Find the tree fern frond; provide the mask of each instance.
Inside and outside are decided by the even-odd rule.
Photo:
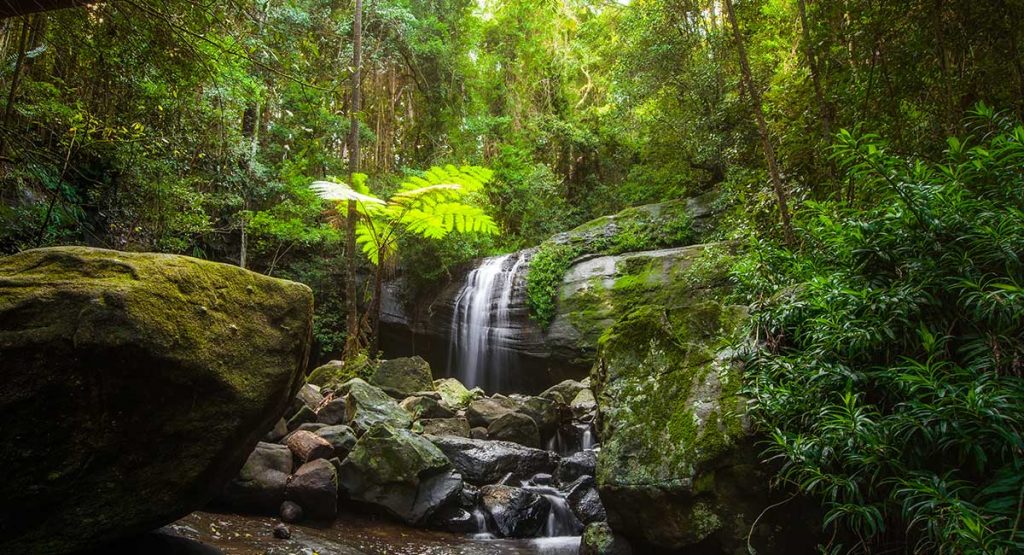
[[[335,201],[353,201],[369,205],[386,205],[385,201],[370,195],[357,192],[347,184],[328,181],[314,181],[310,187],[321,199]]]

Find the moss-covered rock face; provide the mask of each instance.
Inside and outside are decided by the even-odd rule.
[[[369,381],[389,394],[402,398],[418,392],[433,391],[434,387],[431,367],[424,359],[418,356],[414,356],[381,361]]]
[[[623,315],[601,334],[592,380],[599,404],[599,436],[603,445],[598,457],[596,480],[612,527],[638,545],[671,550],[697,549],[725,553],[745,553],[747,535],[759,513],[769,505],[769,473],[761,466],[747,428],[739,365],[727,348],[746,315],[744,307],[728,306],[721,265],[713,262],[728,254],[720,246],[695,246],[674,257],[673,268],[663,273],[668,279],[653,289],[650,267],[663,267],[656,257],[619,260],[620,267],[628,265],[603,298]],[[770,552],[778,543],[771,528],[760,524],[753,536],[758,552]]]
[[[273,426],[301,385],[310,342],[313,300],[310,289],[300,284],[265,277],[239,268],[180,256],[130,253],[77,247],[38,249],[0,259],[0,381],[0,466],[6,470],[0,489],[0,551],[15,553],[62,553],[166,524],[204,504],[236,474],[261,437]]]

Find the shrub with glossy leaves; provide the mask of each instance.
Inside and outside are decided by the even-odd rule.
[[[830,550],[960,553],[1012,553],[1024,549],[1024,251],[1024,127],[1007,122],[983,106],[973,114],[974,137],[949,140],[944,161],[931,163],[893,155],[878,136],[840,133],[835,157],[855,186],[860,205],[812,204],[799,216],[800,249],[791,250],[767,243],[755,244],[733,271],[741,292],[754,307],[753,333],[758,342],[750,357],[746,383],[756,419],[769,435],[768,458],[781,463],[780,481],[821,499],[827,512],[823,524],[833,539]]]

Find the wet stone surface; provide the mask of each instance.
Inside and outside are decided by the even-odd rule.
[[[343,514],[329,526],[321,527],[290,524],[290,539],[274,538],[274,528],[280,520],[266,517],[200,512],[195,512],[162,529],[158,534],[192,540],[191,550],[178,541],[179,549],[166,553],[222,553],[226,555],[311,555],[315,553],[345,555],[534,555],[576,555],[580,537],[539,538],[518,540],[477,537],[411,528],[383,518]],[[131,553],[130,546],[126,545],[124,550],[116,553]]]

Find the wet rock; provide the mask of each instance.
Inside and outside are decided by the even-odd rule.
[[[461,417],[447,418],[424,419],[419,421],[420,428],[422,433],[427,435],[444,436],[452,436],[468,438],[471,437],[471,429],[466,419]],[[486,436],[486,429],[483,434]]]
[[[502,416],[514,411],[518,408],[515,402],[506,397],[500,396],[493,396],[495,397],[478,399],[471,402],[466,412],[467,418],[472,427],[489,427],[492,422]]]
[[[547,389],[538,396],[562,404],[569,405],[579,392],[587,388],[581,382],[574,380],[566,380]]]
[[[450,418],[455,416],[454,412],[443,406],[438,401],[428,397],[418,396],[411,396],[403,400],[399,405],[409,413],[414,420],[426,418]]]
[[[463,508],[455,506],[448,506],[441,509],[430,517],[428,524],[429,528],[455,533],[465,534],[479,532],[479,527],[476,518],[468,511]]]
[[[325,439],[309,431],[301,430],[295,432],[288,437],[287,445],[298,461],[305,463],[318,459],[328,459],[334,456],[334,447]]]
[[[570,404],[573,414],[579,418],[592,414],[597,408],[596,401],[592,390],[586,388],[579,391]]]
[[[585,527],[580,544],[579,555],[633,555],[633,551],[628,541],[620,535],[614,533],[609,525],[604,522],[594,522]]]
[[[487,440],[487,427],[473,427],[471,429],[470,438],[478,440]]]
[[[485,511],[489,514],[495,525],[499,534],[504,537],[536,537],[544,527],[550,507],[550,502],[540,494],[521,488],[499,485],[489,485],[481,488],[481,503]]]
[[[327,460],[321,458],[313,460],[302,465],[290,479],[285,490],[286,500],[295,502],[303,509],[303,513],[311,519],[320,520],[326,520],[333,519],[337,513],[338,477],[334,466]]]
[[[583,450],[561,459],[557,472],[559,482],[563,484],[567,484],[584,475],[594,476],[596,471],[597,455],[595,451],[591,450]]]
[[[434,390],[432,372],[428,363],[422,358],[417,356],[381,361],[369,382],[380,388],[388,394],[399,398],[403,398],[411,395],[418,391],[430,391]]]
[[[390,397],[380,389],[369,384],[363,380],[356,378],[343,385],[342,389],[346,403],[346,411],[347,423],[352,427],[358,436],[377,424],[386,424],[399,428],[408,428],[412,421],[408,413],[404,410]]]
[[[743,378],[735,353],[720,347],[746,320],[746,308],[725,304],[728,292],[713,283],[695,284],[682,279],[663,292],[673,304],[659,303],[634,307],[603,334],[593,374],[599,408],[601,446],[595,476],[610,525],[635,545],[664,550],[686,551],[713,544],[728,553],[747,551],[748,542],[761,554],[785,548],[790,552],[813,552],[818,519],[801,509],[799,499],[787,504],[785,511],[769,511],[754,525],[766,508],[783,499],[770,488],[772,468],[762,463],[746,417],[747,404],[740,391]],[[691,250],[691,259],[706,251],[699,245]]]
[[[287,427],[290,432],[298,429],[304,424],[316,422],[317,419],[316,414],[312,409],[305,405],[302,405],[298,410],[287,422]]]
[[[487,438],[494,440],[509,441],[525,446],[536,448],[540,448],[540,437],[538,427],[532,418],[516,412],[508,412],[492,421],[488,428]]]
[[[450,407],[457,409],[465,409],[471,403],[475,396],[458,380],[454,378],[445,378],[434,381],[434,388],[440,395],[443,402]]]
[[[596,522],[602,522],[608,519],[592,476],[582,476],[566,488],[567,493],[566,500],[573,512],[580,521],[585,524]]]
[[[277,443],[288,434],[287,421],[281,417],[277,422],[272,430],[265,435],[264,441],[272,443]]]
[[[283,523],[279,523],[273,527],[273,536],[278,539],[291,539],[291,532],[289,528]]]
[[[341,424],[347,422],[346,411],[347,401],[343,398],[335,398],[322,405],[317,413],[317,421],[329,426]]]
[[[237,267],[176,255],[120,252],[82,247],[60,247],[30,250],[0,258],[0,355],[3,377],[0,412],[0,467],[6,472],[0,484],[0,553],[47,553],[83,549],[159,527],[209,502],[236,475],[256,446],[285,411],[302,382],[311,329],[312,293],[306,286],[253,273]]]
[[[300,522],[304,516],[302,507],[293,501],[284,501],[280,506],[279,511],[279,515],[282,520],[289,523],[293,523]]]
[[[340,360],[331,360],[323,365],[319,366],[310,373],[307,379],[307,383],[315,385],[323,388],[331,383],[344,369],[344,362]]]
[[[547,437],[554,434],[561,421],[561,415],[559,409],[559,404],[552,400],[536,396],[522,396],[515,395],[510,396],[518,405],[518,411],[534,420],[542,437]]]
[[[304,406],[314,412],[319,405],[323,401],[323,397],[318,386],[306,382],[298,391],[292,404],[292,408],[291,412],[294,413],[300,410]]]
[[[349,426],[343,425],[337,425],[335,426],[328,426],[315,431],[316,435],[327,441],[333,447],[333,457],[344,460],[355,444],[357,439],[353,431]]]
[[[425,438],[409,431],[384,424],[377,424],[361,436],[342,466],[340,481],[342,488],[351,499],[376,505],[385,509],[398,518],[410,524],[419,524],[441,507],[456,499],[462,488],[462,478],[452,470],[452,466],[442,451]]]
[[[539,473],[553,473],[557,464],[557,456],[547,451],[526,447],[512,442],[479,440],[453,437],[425,436],[440,449],[466,481],[476,485],[492,484],[511,474],[512,478],[518,480],[526,480]]]
[[[539,473],[530,478],[530,484],[534,485],[543,486],[548,486],[552,484],[553,480],[553,475],[544,473]]]
[[[303,424],[298,427],[295,431],[305,431],[314,433],[323,428],[327,425],[322,423],[316,422],[309,422]]]
[[[271,443],[259,442],[238,474],[225,488],[217,500],[219,504],[241,512],[254,512],[266,514],[273,514],[284,499],[285,487],[292,470],[292,452],[285,446]]]

